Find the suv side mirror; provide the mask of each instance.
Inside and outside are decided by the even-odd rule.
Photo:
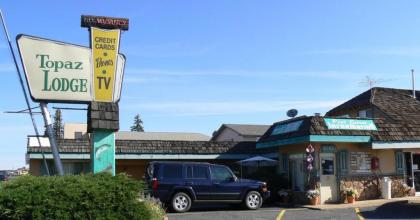
[[[232,176],[232,177],[228,179],[228,180],[232,182],[236,182],[237,181],[237,177],[236,176]]]

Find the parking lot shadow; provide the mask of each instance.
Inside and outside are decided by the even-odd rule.
[[[420,206],[419,204],[415,204],[409,203],[406,201],[399,201],[395,202],[391,202],[375,208],[362,208],[360,214],[366,219],[420,219]]]
[[[194,204],[189,212],[205,212],[210,211],[208,212],[215,211],[253,211],[247,209],[241,204],[226,204],[208,203],[202,203],[198,204]],[[261,208],[262,209],[271,208],[275,208],[278,207],[272,204],[264,204]],[[168,209],[167,211],[171,213],[170,209],[169,211]]]

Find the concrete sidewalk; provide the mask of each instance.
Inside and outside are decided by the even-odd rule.
[[[371,200],[357,201],[355,203],[351,204],[346,203],[340,204],[333,204],[313,205],[315,206],[309,205],[304,205],[301,207],[305,208],[319,210],[326,210],[337,209],[352,208],[373,207],[380,206],[388,203],[397,202],[403,202],[416,204],[420,205],[420,197],[401,197],[403,198],[382,199]]]

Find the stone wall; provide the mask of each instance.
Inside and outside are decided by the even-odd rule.
[[[358,194],[357,200],[364,200],[377,199],[381,198],[381,187],[382,189],[381,180],[382,176],[344,176],[346,177],[341,177],[339,182],[340,188],[340,201],[345,201],[345,190],[351,188],[356,190]],[[402,197],[407,195],[407,190],[404,186],[404,176],[388,176],[392,179],[391,192],[392,197]]]

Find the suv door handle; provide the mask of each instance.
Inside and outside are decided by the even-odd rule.
[[[184,184],[189,185],[193,185],[193,183],[191,182],[187,182]]]

